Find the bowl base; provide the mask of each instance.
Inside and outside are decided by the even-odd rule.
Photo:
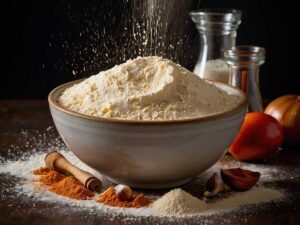
[[[172,188],[180,186],[187,183],[193,179],[191,178],[185,179],[174,182],[158,183],[139,183],[128,181],[121,179],[117,179],[109,177],[106,177],[108,180],[116,184],[124,184],[129,186],[129,187],[141,189],[157,189]]]

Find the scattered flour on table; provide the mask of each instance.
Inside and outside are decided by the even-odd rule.
[[[265,187],[256,187],[247,192],[237,193],[233,192],[227,197],[212,203],[207,203],[203,200],[194,197],[181,189],[174,189],[152,203],[151,207],[135,209],[136,208],[126,208],[110,207],[97,202],[93,200],[75,200],[60,196],[48,191],[46,187],[35,185],[35,181],[39,178],[31,173],[33,170],[44,165],[45,152],[34,152],[32,155],[21,157],[17,160],[12,160],[6,161],[2,159],[0,163],[0,174],[6,173],[23,179],[14,188],[15,190],[39,201],[52,202],[85,208],[96,212],[111,213],[115,215],[128,215],[140,217],[156,216],[179,217],[204,216],[208,216],[219,213],[222,213],[238,209],[243,206],[251,204],[257,204],[279,200],[284,198],[284,193],[280,191]],[[71,152],[63,149],[61,153],[75,165],[91,173],[99,178],[103,181],[103,185],[107,187],[110,183],[101,175],[83,163]],[[211,171],[218,170],[222,165],[219,163],[203,174],[211,174]],[[255,170],[268,174],[268,169],[257,165]]]
[[[0,173],[8,173],[15,176],[22,178],[25,178],[31,180],[36,180],[34,179],[39,177],[37,176],[32,174],[32,171],[40,167],[44,167],[45,166],[44,159],[46,154],[43,152],[38,152],[28,157],[22,157],[17,160],[13,160],[7,161],[1,164],[0,165]],[[91,173],[96,176],[100,179],[104,179],[104,176],[103,176],[91,168],[89,167],[77,158],[72,152],[67,150],[60,151],[60,153],[64,155],[67,159],[69,161],[76,166],[86,171]]]
[[[277,190],[265,187],[255,187],[250,190],[245,192],[236,192],[232,195],[228,197],[221,200],[215,202],[210,205],[206,210],[201,213],[206,214],[212,214],[219,213],[227,211],[231,211],[239,208],[242,206],[246,205],[257,204],[274,201],[284,198],[284,193]]]

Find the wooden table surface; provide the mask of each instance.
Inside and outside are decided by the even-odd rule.
[[[251,210],[243,210],[204,218],[198,217],[189,219],[167,220],[162,220],[156,217],[138,218],[123,216],[114,216],[97,211],[92,213],[87,209],[76,208],[70,209],[62,204],[52,203],[24,197],[22,194],[12,191],[17,179],[17,178],[7,174],[0,174],[0,224],[6,225],[21,224],[39,225],[52,224],[66,225],[85,224],[91,225],[102,224],[212,224],[262,224],[276,224],[280,225],[287,224],[300,224],[300,174],[296,172],[300,170],[300,147],[292,149],[290,148],[282,148],[284,149],[262,163],[279,168],[280,178],[265,184],[285,190],[288,199],[281,202],[275,202],[267,204],[262,208],[254,208]],[[46,101],[32,100],[2,100],[0,103],[0,156],[9,159],[13,150],[20,152],[29,152],[32,146],[28,144],[22,135],[26,129],[26,134],[38,141],[41,137],[41,133],[46,131],[53,124]],[[192,181],[181,188],[196,195],[195,190],[199,189]],[[48,133],[46,138],[50,141],[58,136],[55,129],[51,129]],[[233,161],[232,157],[228,156],[222,161]]]

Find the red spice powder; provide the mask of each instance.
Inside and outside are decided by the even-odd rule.
[[[142,194],[138,194],[140,195],[137,195],[134,199],[131,204],[133,205],[131,206],[137,208],[144,207],[150,204],[150,200]]]
[[[73,176],[66,176],[55,171],[49,169],[45,167],[40,168],[35,170],[34,169],[33,174],[38,175],[42,175],[40,178],[40,182],[46,185],[52,186],[48,189],[57,194],[71,198],[75,199],[84,200],[91,199],[96,194],[89,190]],[[110,206],[121,207],[132,207],[137,208],[144,207],[150,204],[150,200],[142,194],[138,195],[130,201],[121,201],[116,194],[113,187],[109,187],[104,193],[102,193],[97,201]]]
[[[49,189],[49,190],[56,193],[70,198],[84,200],[89,199],[94,196],[94,193],[84,187],[84,185],[79,182],[74,176],[66,176],[55,171],[49,169],[45,167],[40,168],[33,171],[33,174],[38,175],[42,175],[40,178],[40,182],[46,185],[52,186]]]
[[[41,176],[40,178],[40,182],[46,185],[52,185],[64,179],[65,177],[65,176],[61,174],[54,171],[50,171],[46,174]]]
[[[32,172],[34,175],[45,175],[50,172],[50,169],[46,167],[41,167],[37,169]]]
[[[86,200],[92,198],[94,195],[94,193],[86,188],[85,189],[84,185],[79,182],[76,178],[72,176],[69,176],[52,185],[50,189],[49,190],[60,195],[62,195],[70,198],[82,200]]]
[[[113,187],[109,187],[104,193],[102,193],[97,201],[102,203],[106,205],[118,207],[133,207],[138,208],[147,206],[150,202],[151,201],[142,194],[140,194],[137,196],[131,201],[121,201],[116,194],[114,189]]]

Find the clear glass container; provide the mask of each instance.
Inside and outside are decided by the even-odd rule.
[[[230,49],[225,50],[224,53],[225,59],[230,68],[230,76],[229,83],[232,85],[241,89],[248,95],[250,103],[248,111],[255,111],[262,112],[263,110],[262,100],[259,85],[259,72],[260,66],[264,63],[265,59],[265,49],[261,47],[253,46],[237,46]]]
[[[192,20],[193,20],[200,35],[200,43],[201,43],[199,56],[196,64],[194,69],[194,73],[198,75],[202,78],[221,82],[228,83],[229,79],[229,72],[228,67],[225,62],[223,58],[223,49],[229,49],[235,46],[236,34],[237,29],[241,21],[241,11],[233,9],[202,9],[189,12]]]

